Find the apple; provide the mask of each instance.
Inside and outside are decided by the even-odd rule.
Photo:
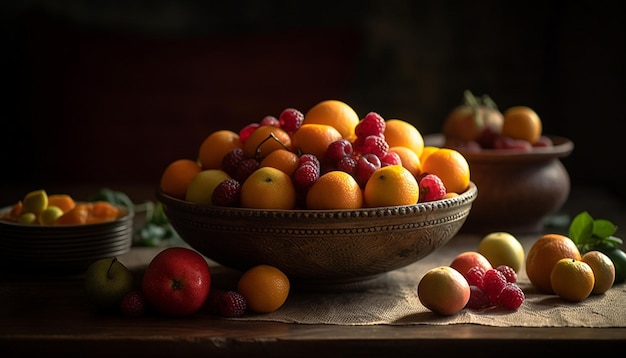
[[[459,272],[465,277],[467,273],[472,267],[476,266],[480,266],[486,271],[493,268],[493,267],[489,261],[485,256],[480,253],[476,251],[466,251],[457,255],[452,261],[449,266],[455,269]]]
[[[427,271],[419,281],[417,291],[420,302],[427,308],[436,313],[443,315],[451,315],[456,313],[463,309],[469,301],[470,295],[470,286],[466,279],[456,270],[448,266],[440,266]]]
[[[84,277],[84,290],[88,299],[98,308],[103,309],[110,309],[118,306],[123,296],[133,289],[134,279],[133,273],[115,257],[100,259],[92,263],[87,270]]]
[[[477,251],[487,258],[494,268],[502,265],[506,265],[510,267],[516,272],[520,272],[524,262],[525,256],[525,252],[522,245],[515,236],[507,232],[492,232],[483,237],[479,243]]]
[[[211,275],[209,266],[205,258],[199,253],[191,249],[183,247],[171,247],[163,250],[156,255],[148,265],[144,273],[142,288],[144,295],[150,306],[160,313],[172,317],[181,317],[190,315],[198,311],[203,305],[209,293],[211,285]]]

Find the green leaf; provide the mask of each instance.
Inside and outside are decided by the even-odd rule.
[[[617,230],[617,228],[613,223],[608,220],[602,219],[598,219],[593,221],[593,236],[601,239],[609,237],[615,234]]]
[[[570,225],[569,230],[569,237],[579,246],[589,242],[592,237],[594,229],[594,220],[588,212],[584,211],[575,216]]]

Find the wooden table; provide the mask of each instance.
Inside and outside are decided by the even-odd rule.
[[[165,318],[153,315],[137,318],[127,318],[111,314],[107,315],[94,311],[84,297],[81,276],[36,278],[5,274],[0,279],[0,356],[7,357],[40,354],[64,356],[112,357],[119,356],[143,357],[242,356],[347,356],[441,356],[465,354],[477,355],[493,353],[501,357],[531,355],[536,353],[581,354],[626,347],[626,328],[535,328],[513,327],[503,328],[468,324],[440,326],[426,325],[391,326],[384,325],[358,326],[287,324],[271,322],[232,321],[213,318],[207,314],[178,319]],[[583,207],[597,217],[612,218],[625,218],[623,204],[611,201],[610,197],[600,197],[601,201],[585,201],[591,196],[598,197],[596,192],[581,191],[580,195],[574,191],[567,210],[576,213]],[[141,271],[160,248],[135,248],[122,258],[132,270]]]

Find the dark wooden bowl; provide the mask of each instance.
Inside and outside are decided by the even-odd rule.
[[[157,190],[156,195],[172,225],[184,241],[210,259],[225,266],[243,271],[257,264],[268,264],[280,268],[292,281],[314,285],[329,285],[363,281],[416,262],[447,243],[460,229],[469,213],[473,202],[477,195],[477,188],[472,182],[470,188],[458,197],[416,205],[342,210],[313,211],[309,210],[260,210],[197,205],[174,198]]]

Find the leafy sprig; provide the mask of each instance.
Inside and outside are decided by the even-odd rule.
[[[569,227],[569,236],[574,242],[582,253],[584,253],[602,247],[617,247],[622,244],[622,239],[615,236],[618,228],[611,221],[604,219],[594,219],[587,211],[583,211],[574,217]]]

